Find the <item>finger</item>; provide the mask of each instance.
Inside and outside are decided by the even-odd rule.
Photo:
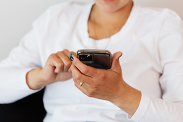
[[[68,49],[64,49],[63,52],[67,55],[71,53]]]
[[[93,90],[94,92],[94,88],[89,86],[87,83],[83,82],[82,86],[78,85],[80,84],[75,83],[75,86],[82,92],[86,95],[90,97],[93,97],[94,93]]]
[[[52,69],[53,69],[55,73],[59,73],[63,71],[64,65],[63,61],[61,60],[60,59],[56,54],[51,54],[50,57],[49,61],[49,65],[53,67]]]
[[[72,75],[73,79],[76,84],[80,84],[80,82],[84,82],[90,85],[91,84],[93,83],[93,79],[92,78],[81,73],[77,68],[77,67],[74,66],[76,65],[72,65],[71,67]]]
[[[99,95],[100,91],[97,87],[92,86],[85,82],[79,82],[83,84],[82,85],[81,87],[80,84],[76,83],[75,84],[76,87],[82,92],[89,97],[100,98],[101,98],[101,94],[100,93]]]
[[[72,51],[71,53],[75,55],[77,58],[77,54],[76,53]]]
[[[93,97],[98,98],[96,97],[100,98],[101,97],[97,97],[101,95],[96,96],[99,90],[98,88],[100,88],[94,83],[93,78],[86,76],[79,71],[75,65],[72,65],[71,67],[73,79],[75,83],[75,86],[82,92],[89,97]],[[80,76],[77,78],[76,78],[78,75],[75,77],[75,73],[76,74],[78,73]]]
[[[120,72],[121,70],[121,68],[119,59],[122,55],[122,52],[117,52],[113,54],[112,59],[112,64],[111,69],[116,72]]]
[[[95,88],[91,83],[93,82],[87,82],[92,80],[90,79],[92,77],[87,77],[89,78],[88,80],[84,80],[84,77],[77,78],[76,79],[74,75],[73,78],[73,79],[75,83],[75,86],[82,92],[86,95],[90,97],[91,97],[91,96],[95,90]],[[81,73],[80,72],[73,64],[71,67],[73,75],[79,73],[80,73],[81,76],[82,75],[84,74]],[[87,76],[83,75],[85,76],[86,78]]]
[[[95,77],[98,72],[101,72],[99,70],[101,69],[98,69],[88,66],[83,63],[77,58],[74,56],[73,57],[73,63],[77,68],[80,72],[86,75],[91,77]]]
[[[71,52],[66,49],[65,48],[64,52],[71,61],[72,61],[71,58],[72,55],[77,56],[77,54],[75,52],[71,51]]]
[[[59,52],[57,52],[57,56],[63,61],[64,67],[63,71],[66,71],[64,72],[68,71],[72,63],[71,61],[63,51]]]

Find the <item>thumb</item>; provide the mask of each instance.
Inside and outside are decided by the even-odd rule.
[[[121,68],[120,64],[119,59],[122,55],[122,52],[119,51],[119,52],[114,53],[112,57],[112,64],[111,69],[116,72],[118,72],[122,69]]]

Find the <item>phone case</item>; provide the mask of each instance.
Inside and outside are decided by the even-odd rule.
[[[92,67],[96,68],[105,69],[109,69],[111,68],[112,60],[111,56],[111,52],[107,50],[106,50],[90,49],[82,49],[77,51],[77,55],[78,59],[84,63],[85,64]]]

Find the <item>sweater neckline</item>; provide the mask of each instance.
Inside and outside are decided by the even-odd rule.
[[[137,10],[137,5],[134,3],[133,7],[129,16],[125,24],[121,29],[120,31],[113,35],[109,38],[106,38],[98,40],[94,40],[94,39],[89,37],[88,28],[88,21],[89,17],[92,7],[95,3],[94,1],[90,3],[86,6],[84,13],[83,11],[83,15],[82,19],[85,21],[82,23],[82,32],[84,36],[85,36],[83,42],[84,40],[84,43],[92,44],[96,46],[94,48],[98,47],[97,46],[97,43],[105,42],[106,40],[106,43],[114,43],[118,40],[123,38],[129,31],[133,26],[137,18],[138,13]],[[109,47],[109,44],[108,45]],[[107,46],[106,47],[107,49]]]

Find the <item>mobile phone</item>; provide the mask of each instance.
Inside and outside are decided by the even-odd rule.
[[[110,51],[106,50],[90,49],[80,49],[82,50],[78,50],[77,53],[77,58],[82,62],[87,65],[95,68],[106,69],[110,69],[112,64],[112,56]]]

